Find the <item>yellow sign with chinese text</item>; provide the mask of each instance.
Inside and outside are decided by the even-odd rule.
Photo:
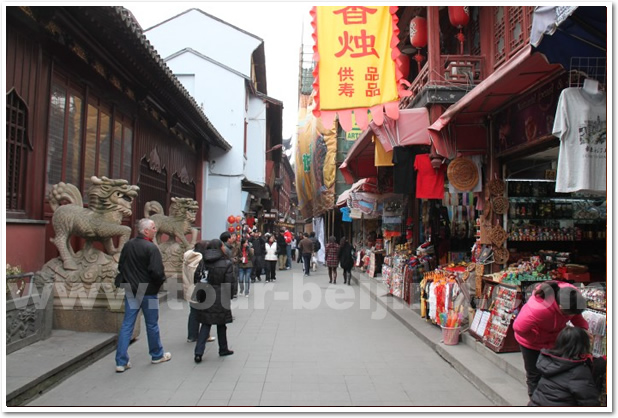
[[[391,56],[391,41],[393,33],[393,20],[389,6],[316,6],[316,19],[317,50],[319,58],[318,72],[319,92],[319,105],[321,110],[330,110],[360,108],[369,108],[379,104],[398,100],[398,95],[395,64]]]

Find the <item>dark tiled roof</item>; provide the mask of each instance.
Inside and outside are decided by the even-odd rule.
[[[117,52],[119,64],[127,68],[135,77],[135,81],[141,84],[148,92],[151,97],[156,97],[158,102],[165,105],[166,109],[174,111],[184,125],[208,138],[207,142],[228,151],[232,147],[221,135],[208,119],[200,107],[173,73],[144,34],[142,29],[132,13],[126,8],[118,6],[69,6],[64,9],[81,22],[101,44],[111,52]]]

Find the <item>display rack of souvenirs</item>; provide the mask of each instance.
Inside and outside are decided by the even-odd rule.
[[[592,335],[591,344],[593,356],[598,357],[603,356],[607,354],[607,334],[606,299],[606,291],[604,287],[594,284],[582,288],[581,293],[586,299],[588,308],[581,314],[588,323],[589,327],[589,331]]]
[[[522,295],[519,286],[515,285],[495,282],[490,279],[484,279],[482,296],[473,320],[469,330],[470,334],[484,343],[487,347],[496,352],[514,352],[519,351],[519,346],[515,339],[512,324],[515,318],[522,300]]]
[[[454,276],[460,272],[449,271],[438,269],[424,273],[423,278],[420,285],[421,289],[421,316],[435,324],[439,324],[440,315],[453,309],[454,305],[453,303],[461,290]]]
[[[388,288],[390,294],[402,298],[409,304],[411,303],[414,283],[419,284],[422,279],[422,273],[431,269],[434,260],[433,256],[423,253],[423,255],[413,255],[412,248],[410,243],[396,245],[392,255],[384,257],[384,263],[382,267],[382,278],[383,282]]]

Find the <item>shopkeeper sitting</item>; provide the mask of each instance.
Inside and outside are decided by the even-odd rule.
[[[580,292],[573,285],[563,282],[547,281],[537,286],[532,296],[522,307],[513,324],[515,338],[520,346],[524,362],[529,398],[533,394],[541,377],[536,365],[541,349],[550,349],[554,347],[558,335],[565,327],[569,321],[577,327],[588,329],[588,324],[581,314],[587,308],[587,302]]]

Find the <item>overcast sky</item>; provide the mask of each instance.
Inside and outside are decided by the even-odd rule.
[[[122,6],[130,10],[134,15],[144,30],[153,26],[190,8],[197,8],[224,21],[259,37],[264,40],[268,96],[284,102],[282,138],[288,138],[296,135],[298,107],[298,80],[299,54],[301,43],[305,43],[305,50],[310,51],[311,41],[310,15],[311,3],[297,2],[163,2],[150,1],[148,2],[123,2]]]

